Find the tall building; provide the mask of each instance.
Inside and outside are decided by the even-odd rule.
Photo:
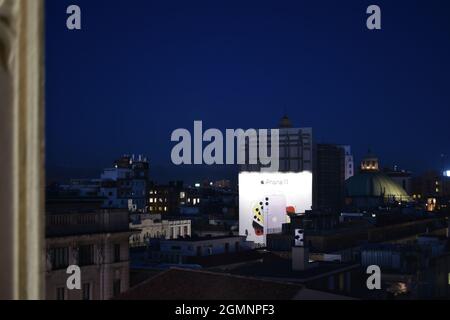
[[[303,213],[312,208],[313,160],[313,141],[311,128],[295,128],[288,117],[284,116],[281,120],[278,127],[279,141],[278,139],[279,167],[275,172],[263,172],[260,164],[253,165],[249,164],[240,166],[239,181],[239,234],[246,237],[248,241],[252,241],[260,246],[264,246],[268,234],[281,232],[283,223],[289,222],[289,215]],[[251,150],[260,150],[259,140],[251,139],[245,146],[246,154]],[[268,150],[272,149],[270,130],[268,130]]]
[[[313,166],[313,155],[312,128],[295,128],[288,117],[284,116],[281,120],[278,127],[279,131],[279,172],[297,172],[308,171],[312,172]],[[255,165],[247,163],[240,166],[240,171],[260,171],[261,165],[257,164]],[[258,141],[251,141],[245,145],[246,155],[250,147],[256,147],[259,149]],[[268,130],[268,150],[270,150],[270,143],[271,139],[270,130]]]
[[[131,211],[145,211],[147,205],[147,201],[149,169],[149,164],[146,158],[139,155],[138,157],[125,155],[114,162],[113,167],[105,169],[101,175],[101,185],[100,192],[101,196],[105,197],[103,207],[108,208],[119,208],[128,209]]]
[[[345,180],[349,179],[350,178],[355,174],[354,159],[353,155],[351,152],[351,146],[347,145],[341,145],[340,147],[344,150],[345,162],[345,171],[344,169],[345,175]]]
[[[312,128],[294,128],[291,122],[287,116],[284,116],[281,120],[279,125],[280,153],[279,151],[280,159],[280,172],[295,172],[308,171],[312,172],[313,166],[313,155]]]
[[[313,206],[317,209],[325,209],[338,210],[342,208],[344,198],[345,182],[346,160],[345,149],[337,145],[327,144],[316,144],[314,150],[315,148],[314,159],[315,157],[314,166],[313,183],[314,187],[313,200]]]

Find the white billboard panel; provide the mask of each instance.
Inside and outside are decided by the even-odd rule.
[[[259,244],[266,244],[266,234],[281,232],[282,224],[289,222],[287,213],[303,213],[307,210],[310,210],[312,205],[312,173],[307,171],[297,173],[263,172],[241,172],[239,175],[239,234],[247,236],[247,241],[252,241]]]

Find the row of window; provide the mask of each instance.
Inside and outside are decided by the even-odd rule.
[[[67,268],[69,265],[69,247],[55,247],[51,248],[49,252],[51,261],[52,268],[53,270]],[[90,244],[91,245],[82,245],[77,248],[77,256],[74,257],[77,262],[78,266],[84,266],[91,265],[95,263],[94,252],[94,245]],[[113,262],[121,262],[120,252],[121,254],[120,244],[115,244],[113,251]]]
[[[92,287],[90,283],[83,283],[81,288],[82,292],[82,300],[90,300],[93,298],[92,295]],[[56,299],[59,300],[66,300],[67,296],[66,295],[66,288],[64,287],[60,287],[56,289]],[[117,296],[121,291],[121,279],[117,279],[113,281],[113,296]]]

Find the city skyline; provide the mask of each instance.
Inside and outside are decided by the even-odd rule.
[[[192,166],[176,168],[170,164],[171,132],[178,128],[191,128],[194,120],[201,120],[210,128],[275,128],[284,112],[290,117],[295,127],[312,127],[314,142],[351,145],[356,159],[361,159],[369,148],[378,155],[383,166],[397,165],[417,173],[430,169],[439,170],[448,163],[449,148],[446,142],[446,121],[450,116],[450,93],[444,85],[450,69],[448,40],[450,27],[446,14],[447,3],[435,2],[428,4],[418,1],[378,2],[383,8],[383,29],[372,33],[365,26],[367,2],[338,4],[328,1],[310,3],[286,2],[276,4],[270,1],[248,2],[244,5],[232,1],[212,3],[197,0],[196,5],[179,3],[139,2],[133,10],[91,1],[78,1],[83,8],[83,29],[73,34],[64,27],[66,17],[61,10],[70,2],[61,1],[47,6],[47,82],[52,89],[47,92],[47,169],[56,172],[58,168],[97,169],[110,165],[110,160],[126,153],[146,154],[159,173],[164,171],[191,172],[204,170]],[[121,39],[122,47],[117,47],[117,38]]]
[[[450,2],[443,0],[352,1],[252,0],[135,0],[130,2],[98,0],[0,0],[0,181],[0,300],[147,300],[151,308],[172,318],[186,317],[261,316],[284,319],[298,304],[283,301],[409,301],[450,299],[450,146],[448,142],[450,51]]]

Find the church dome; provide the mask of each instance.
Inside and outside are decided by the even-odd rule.
[[[361,171],[360,173],[348,179],[345,183],[346,193],[347,197],[354,198],[383,198],[388,201],[410,201],[410,198],[404,189],[398,184],[385,174],[378,171]]]

